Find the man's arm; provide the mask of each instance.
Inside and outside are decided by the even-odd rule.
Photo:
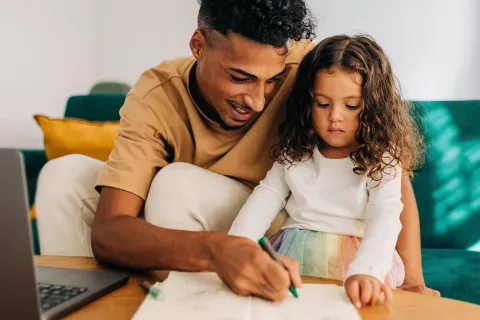
[[[415,283],[419,285],[425,285],[423,276],[421,254],[420,228],[419,215],[416,201],[413,189],[408,175],[404,174],[402,178],[401,193],[402,191],[402,200],[404,207],[400,216],[400,220],[403,226],[399,235],[396,248],[405,266],[405,283]]]
[[[92,227],[92,248],[95,256],[99,262],[138,270],[155,269],[161,268],[194,271],[212,268],[210,255],[211,247],[206,239],[218,238],[218,236],[202,233],[190,233],[159,228],[138,218],[155,172],[169,164],[167,160],[173,158],[167,140],[168,135],[162,120],[163,116],[159,110],[165,109],[160,106],[153,108],[137,95],[134,88],[126,97],[124,106],[120,110],[120,124],[118,137],[113,150],[96,184],[98,188],[102,187],[99,202]]]
[[[207,233],[196,233],[164,229],[153,225],[137,217],[144,203],[143,199],[132,193],[114,188],[104,187],[101,192],[100,200],[92,227],[92,250],[98,261],[103,263],[137,270],[164,269],[173,269],[189,271],[212,270],[210,247],[206,245],[214,235]],[[172,239],[176,240],[180,239],[184,240],[171,243]]]
[[[401,193],[402,191],[402,200],[404,207],[400,216],[400,220],[403,226],[398,238],[396,248],[405,266],[405,280],[402,288],[406,290],[427,293],[434,295],[439,295],[438,291],[430,289],[426,287],[423,275],[421,249],[420,228],[419,215],[415,196],[411,182],[408,175],[404,174],[402,178]]]
[[[97,260],[101,263],[138,270],[161,269],[192,271],[215,271],[225,283],[235,292],[241,295],[257,294],[271,300],[282,300],[288,292],[290,281],[288,273],[275,262],[252,241],[246,238],[229,236],[219,232],[196,232],[166,229],[152,225],[137,217],[144,203],[143,199],[129,192],[109,187],[104,187],[101,192],[100,200],[92,227],[92,249]],[[284,259],[296,286],[300,286],[299,268],[297,263],[289,259]]]

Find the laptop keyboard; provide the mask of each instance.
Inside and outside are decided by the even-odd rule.
[[[40,299],[41,310],[44,311],[48,310],[64,302],[69,300],[78,295],[87,291],[87,288],[76,287],[70,286],[56,285],[37,283],[38,291]]]

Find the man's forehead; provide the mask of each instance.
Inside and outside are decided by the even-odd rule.
[[[246,47],[250,49],[258,50],[260,47],[267,48],[271,50],[275,51],[280,55],[286,55],[291,47],[291,41],[287,40],[286,45],[280,48],[276,48],[268,44],[262,44],[260,43],[245,37],[237,33],[232,32],[228,32],[228,34],[224,35],[213,29],[204,30],[206,31],[208,40],[218,49],[223,50],[228,50],[234,53],[240,51]]]
[[[224,59],[222,63],[223,67],[231,71],[236,71],[240,70],[243,72],[239,72],[254,76],[259,79],[263,79],[266,80],[274,77],[282,73],[285,69],[285,58],[283,57],[278,60],[279,61],[274,61],[270,59],[263,59],[259,58],[253,59]]]
[[[225,38],[226,39],[225,43],[230,51],[233,53],[241,53],[245,49],[255,52],[260,51],[269,51],[276,54],[276,55],[285,56],[286,51],[289,47],[289,41],[285,47],[278,48],[273,46],[269,44],[263,44],[242,36],[238,34],[230,32]]]
[[[281,48],[276,48],[269,45],[261,44],[245,38],[237,36],[238,37],[231,36],[228,40],[229,46],[222,49],[218,48],[218,49],[222,50],[222,64],[224,67],[238,69],[242,70],[259,78],[263,78],[268,79],[275,76],[283,71],[285,67],[286,56]]]

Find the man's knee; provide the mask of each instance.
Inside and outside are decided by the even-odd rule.
[[[152,181],[149,192],[149,196],[151,195],[156,196],[167,193],[169,194],[188,193],[190,188],[201,178],[202,174],[206,170],[192,164],[179,162],[176,162],[168,165],[161,169],[156,175]]]
[[[228,193],[229,189],[233,191],[232,197],[235,197],[235,193],[245,194],[249,194],[251,190],[239,182],[225,176],[210,171],[189,163],[176,162],[168,165],[159,171],[152,181],[149,193],[147,197],[147,202],[152,198],[157,199],[162,198],[166,201],[177,200],[182,201],[182,199],[189,201],[195,201],[198,197],[199,199],[212,198],[207,201],[215,201],[216,198],[222,198],[222,193]]]
[[[77,154],[72,154],[48,161],[41,170],[39,177],[39,185],[45,183],[52,187],[63,185],[65,183],[69,184],[75,181],[79,181],[88,179],[92,180],[92,177],[97,176],[103,165],[100,161],[89,157]]]
[[[167,228],[189,230],[228,230],[234,218],[252,190],[235,180],[191,164],[183,163],[173,163],[161,169],[153,180],[145,205],[145,219],[150,223]]]
[[[199,170],[205,170],[190,164],[177,162],[164,167],[158,172],[152,181],[145,204],[145,220],[159,226],[173,228],[179,222],[183,222],[188,214],[187,206],[194,201],[195,192],[191,192],[194,188],[193,184],[197,181],[198,177],[195,177]]]
[[[43,167],[40,173],[37,185],[37,190],[35,200],[37,215],[40,219],[45,215],[49,216],[57,214],[73,214],[73,212],[68,212],[78,205],[79,202],[92,199],[99,196],[94,189],[94,185],[99,174],[103,167],[103,162],[81,155],[74,154],[51,160]]]
[[[35,201],[37,220],[37,224],[39,231],[40,245],[42,254],[63,255],[76,255],[91,256],[90,241],[90,229],[99,196],[94,187],[98,175],[103,167],[103,162],[81,155],[68,155],[48,162],[43,168],[39,177]]]

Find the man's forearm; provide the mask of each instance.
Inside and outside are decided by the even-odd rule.
[[[410,179],[405,174],[402,178],[402,184],[401,189],[404,208],[400,216],[400,218],[402,225],[402,229],[399,235],[396,248],[405,266],[405,283],[414,283],[422,286],[424,282],[422,267],[421,249],[420,228],[419,215],[413,188]]]
[[[140,219],[128,216],[117,216],[96,224],[92,228],[92,247],[95,257],[99,262],[120,267],[137,270],[168,269],[190,271],[212,271],[212,241],[218,234],[209,232],[195,232],[165,229],[150,224]]]

